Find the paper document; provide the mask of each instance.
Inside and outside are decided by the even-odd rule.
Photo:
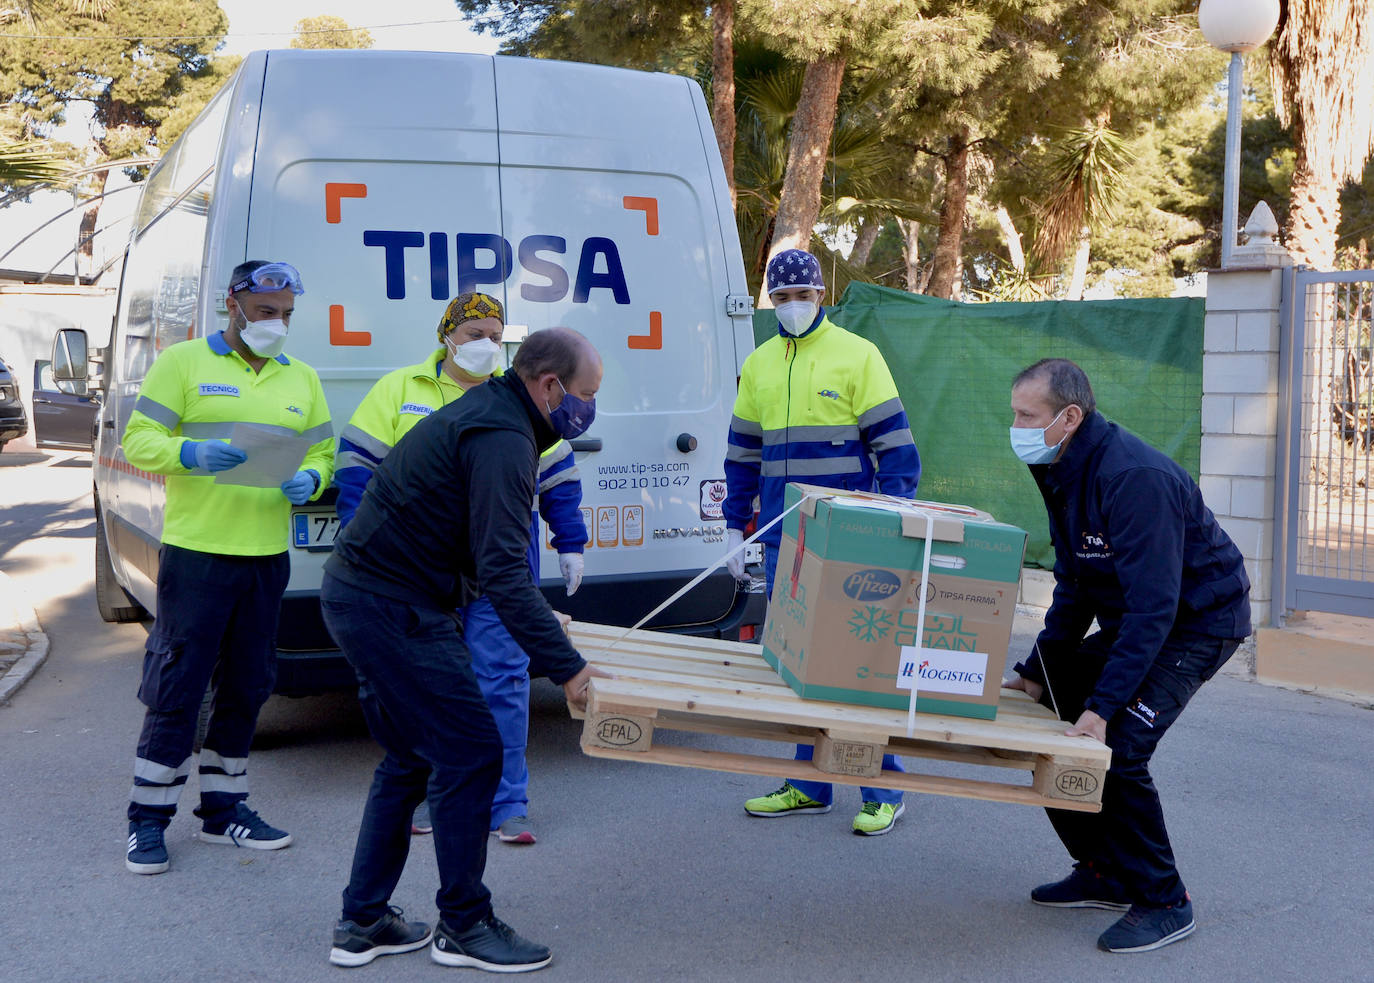
[[[305,436],[284,432],[282,428],[249,423],[235,423],[232,428],[229,443],[247,454],[247,461],[214,475],[216,483],[263,488],[277,488],[297,473],[312,442]]]

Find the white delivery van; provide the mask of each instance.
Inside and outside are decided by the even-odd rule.
[[[97,585],[102,614],[112,621],[153,612],[164,495],[163,479],[130,466],[120,440],[146,371],[163,348],[225,327],[225,290],[232,267],[248,258],[294,263],[304,278],[286,349],[319,370],[338,434],[369,387],[388,370],[418,361],[437,346],[436,324],[450,297],[475,288],[502,298],[508,313],[508,338],[553,325],[574,327],[594,341],[606,365],[595,424],[575,446],[587,523],[586,578],[574,598],[566,598],[545,530],[541,581],[551,600],[578,619],[632,625],[725,551],[723,460],[739,368],[752,346],[751,305],[726,183],[703,95],[691,79],[576,64],[489,56],[371,51],[270,51],[253,53],[148,176],[125,257],[109,347],[94,467],[97,510]],[[328,499],[293,512],[292,573],[281,616],[278,691],[302,694],[353,680],[323,629],[317,599],[322,567],[338,524]],[[659,616],[652,625],[715,634],[759,617],[723,568]],[[82,339],[65,336],[53,359],[66,363]]]

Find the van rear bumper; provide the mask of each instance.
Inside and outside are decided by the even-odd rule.
[[[356,687],[357,681],[352,669],[334,644],[324,624],[317,591],[289,592],[282,600],[277,645],[278,671],[274,692],[285,696],[303,696]],[[767,601],[764,594],[736,588],[727,611],[716,620],[693,624],[663,627],[659,630],[699,637],[737,640],[741,627],[763,625]],[[602,621],[589,606],[570,604],[560,581],[543,587],[544,594],[557,609],[569,611],[577,620]],[[647,613],[650,598],[670,593],[659,578],[651,577],[656,583],[641,595]],[[603,581],[596,586],[602,590],[617,589],[623,601],[628,584],[612,585]],[[713,587],[718,596],[722,585],[716,577],[697,588]],[[588,600],[580,590],[571,601]],[[622,610],[634,610],[637,605],[622,605]],[[639,578],[640,590],[644,590],[644,578]],[[668,613],[675,613],[680,605],[674,605]]]

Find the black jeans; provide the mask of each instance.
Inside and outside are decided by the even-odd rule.
[[[159,553],[156,621],[147,643],[138,698],[147,706],[138,745],[128,819],[168,825],[175,811],[178,795],[188,776],[201,702],[212,677],[217,687],[199,764],[201,802],[196,814],[211,824],[233,817],[237,803],[248,797],[247,760],[259,710],[271,693],[276,677],[276,640],[281,598],[290,576],[287,553],[259,556],[219,555],[164,544]]]
[[[410,826],[414,808],[428,795],[440,884],[435,900],[442,919],[451,930],[464,931],[491,912],[490,893],[482,882],[493,801],[501,777],[503,745],[494,720],[479,687],[455,616],[450,612],[415,606],[351,587],[326,573],[320,594],[326,625],[358,676],[360,702],[370,730],[386,754],[374,773],[356,844],[349,884],[343,892],[342,917],[366,925],[383,916],[403,870],[411,841]]]
[[[1130,701],[1107,722],[1107,743],[1112,751],[1112,762],[1105,780],[1101,813],[1086,813],[1052,809],[1046,811],[1059,837],[1077,863],[1091,864],[1096,871],[1121,884],[1132,902],[1151,907],[1165,907],[1182,901],[1187,892],[1178,874],[1158,794],[1148,768],[1156,746],[1202,684],[1213,676],[1237,649],[1239,641],[1194,636],[1168,638],[1149,673]],[[1073,648],[1041,653],[1063,720],[1077,721],[1100,676],[1112,638],[1099,632]],[[1052,706],[1048,687],[1040,702]]]

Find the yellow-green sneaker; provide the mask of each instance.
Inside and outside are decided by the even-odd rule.
[[[831,806],[810,798],[786,781],[780,788],[771,794],[746,800],[745,809],[749,815],[764,818],[776,818],[789,815],[820,814],[830,812]]]
[[[874,836],[886,834],[892,830],[896,821],[904,812],[904,803],[890,804],[869,801],[863,803],[862,809],[853,820],[853,830],[857,835]]]

